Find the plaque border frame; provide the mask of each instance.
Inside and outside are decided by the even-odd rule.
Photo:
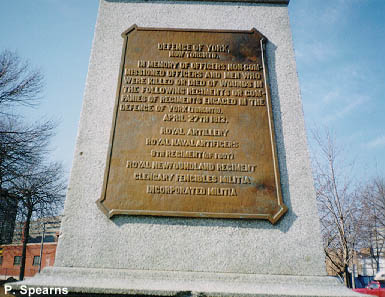
[[[279,167],[275,137],[275,133],[271,100],[270,85],[265,54],[267,38],[255,28],[248,30],[229,30],[207,29],[171,28],[139,27],[135,24],[132,25],[120,35],[124,40],[122,48],[121,60],[119,70],[119,76],[115,99],[113,116],[108,147],[108,151],[105,166],[102,189],[102,193],[100,197],[96,202],[99,209],[110,219],[116,215],[131,215],[156,216],[194,218],[238,219],[261,219],[267,220],[274,225],[289,209],[283,202]],[[269,132],[271,144],[272,154],[276,191],[279,209],[274,215],[270,214],[225,213],[213,212],[195,212],[173,211],[139,210],[131,210],[109,209],[103,203],[106,195],[107,185],[111,164],[111,157],[117,119],[117,115],[119,108],[119,103],[122,81],[122,76],[124,67],[128,41],[127,35],[134,30],[143,31],[166,31],[189,32],[235,33],[252,34],[256,33],[262,36],[260,41],[262,61],[263,72],[265,84],[266,100],[266,105],[268,117]]]

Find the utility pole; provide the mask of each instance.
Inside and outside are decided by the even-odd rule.
[[[353,264],[352,267],[352,288],[354,289],[356,288],[355,283],[356,266],[356,264]]]
[[[39,267],[38,271],[40,274],[42,262],[43,251],[44,245],[45,230],[45,227],[46,223],[43,223],[43,230],[41,242],[40,255],[39,263]]]

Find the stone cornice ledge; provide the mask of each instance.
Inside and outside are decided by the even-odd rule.
[[[161,1],[168,2],[179,2],[179,1],[183,2],[187,2],[191,1],[192,2],[233,2],[238,3],[236,2],[243,3],[255,3],[274,4],[283,4],[288,5],[290,1],[291,0],[154,0],[154,2],[163,2]],[[104,1],[111,2],[132,2],[129,0],[106,0]],[[148,2],[153,2],[150,0],[143,0],[141,1]],[[138,0],[133,0],[134,2]]]
[[[315,275],[311,276],[291,275],[269,275],[229,273],[169,271],[136,270],[68,267],[45,267],[41,273],[32,278],[27,279],[22,282],[8,283],[14,291],[21,290],[23,285],[29,288],[67,288],[69,292],[68,297],[86,297],[133,296],[187,296],[191,297],[206,296],[237,297],[313,297],[317,296],[330,297],[358,297],[371,296],[356,293],[346,287],[333,277]]]

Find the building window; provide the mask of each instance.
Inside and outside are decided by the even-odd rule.
[[[3,256],[0,256],[0,266],[2,266],[3,260]]]
[[[40,256],[34,256],[33,261],[33,266],[38,266],[40,263]]]
[[[21,265],[21,256],[14,256],[14,261],[13,265],[17,266],[15,265]]]

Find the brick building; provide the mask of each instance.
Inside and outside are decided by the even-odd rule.
[[[39,271],[40,263],[40,256],[42,250],[41,269],[47,266],[53,266],[55,260],[55,256],[60,225],[61,217],[55,217],[53,218],[45,218],[32,222],[30,226],[30,234],[27,246],[25,273],[25,277],[32,277]],[[22,233],[23,225],[17,222],[12,242],[11,244],[0,245],[0,280],[5,279],[11,276],[17,278],[19,277],[21,263],[22,249]],[[44,240],[42,244],[42,238],[44,235]]]
[[[2,253],[0,257],[0,279],[6,279],[11,276],[17,278],[19,277],[21,260],[22,250],[22,244],[12,244],[8,245],[2,245]],[[26,260],[25,277],[31,277],[35,275],[39,270],[40,258],[40,253],[41,245],[36,243],[32,243],[27,245],[27,249]],[[54,243],[44,243],[43,250],[41,269],[47,266],[52,266],[54,263],[57,244],[56,242]]]

